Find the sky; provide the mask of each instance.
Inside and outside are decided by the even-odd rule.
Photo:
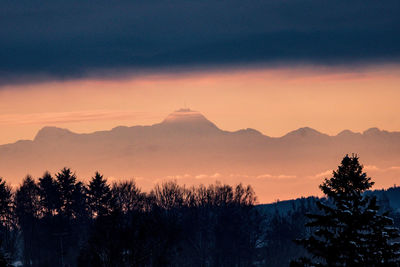
[[[168,72],[238,68],[267,65],[271,67],[283,65],[290,66],[309,64],[320,66],[362,66],[389,63],[398,63],[400,54],[400,20],[399,16],[400,4],[397,0],[376,1],[372,0],[336,1],[302,0],[259,0],[245,1],[237,0],[205,1],[187,0],[165,1],[116,0],[112,2],[104,0],[88,1],[46,0],[39,4],[28,0],[14,1],[3,1],[0,11],[0,80],[1,84],[16,83],[29,83],[35,81],[125,77],[134,74],[138,75],[149,72]]]
[[[373,0],[337,1],[303,0],[232,0],[210,1],[181,0],[171,1],[149,0],[83,1],[49,0],[39,3],[27,0],[13,1],[5,0],[0,9],[0,144],[12,143],[22,139],[32,139],[43,126],[57,126],[81,133],[112,129],[117,126],[149,125],[160,122],[172,111],[185,107],[199,111],[223,130],[233,131],[244,128],[254,128],[266,135],[278,137],[298,128],[307,126],[334,136],[346,128],[359,133],[372,127],[393,131],[400,131],[400,2],[396,0],[377,1]]]
[[[390,130],[398,130],[397,109],[400,49],[400,4],[397,0],[379,1],[319,1],[315,0],[267,1],[193,1],[189,0],[167,1],[67,1],[63,0],[45,1],[40,4],[28,0],[3,2],[0,14],[0,145],[22,139],[32,139],[40,128],[49,124],[81,132],[109,129],[119,125],[151,124],[159,122],[172,111],[186,106],[203,113],[223,129],[232,130],[249,127],[257,129],[270,136],[280,136],[298,127],[309,126],[332,135],[344,129],[361,131],[374,126]]]
[[[33,139],[39,129],[45,126],[55,126],[69,129],[75,132],[84,133],[102,130],[108,130],[120,125],[149,125],[161,122],[169,113],[185,106],[200,112],[222,129],[231,131],[247,128],[254,128],[269,136],[281,136],[293,130],[307,126],[327,134],[334,135],[345,129],[360,132],[372,127],[393,131],[400,131],[400,102],[400,69],[396,65],[383,67],[358,70],[324,70],[308,67],[269,69],[252,69],[172,74],[155,74],[126,79],[104,80],[95,80],[91,79],[7,85],[0,88],[0,144],[10,143],[22,139]]]

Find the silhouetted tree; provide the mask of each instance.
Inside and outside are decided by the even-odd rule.
[[[111,210],[111,191],[109,186],[106,181],[100,173],[96,172],[95,175],[90,182],[88,186],[86,194],[87,194],[87,199],[92,218],[93,217],[108,215]]]
[[[7,257],[12,258],[16,255],[16,237],[17,239],[15,228],[15,222],[13,214],[13,201],[12,196],[11,189],[5,182],[0,176],[0,250],[5,253]]]
[[[57,184],[55,180],[51,175],[49,172],[45,172],[43,176],[40,178],[38,183],[40,199],[40,204],[42,208],[43,215],[46,216],[52,216],[56,215],[57,210],[61,209],[60,197]]]
[[[256,199],[253,189],[249,186],[245,188],[240,184],[235,187],[235,189],[228,185],[220,185],[218,184],[210,188],[213,192],[217,215],[214,234],[215,240],[214,265],[221,266],[252,266],[257,259],[256,249],[260,240],[261,232],[261,225],[262,219],[254,206]]]
[[[87,189],[83,183],[79,181],[75,184],[74,189],[72,193],[72,209],[74,216],[75,220],[79,221],[88,219],[89,215],[89,213],[87,205]]]
[[[75,264],[79,253],[79,248],[83,245],[87,238],[88,224],[88,215],[86,195],[86,189],[82,182],[77,181],[75,174],[68,168],[64,168],[54,176],[57,178],[55,179],[59,198],[58,203],[57,214],[54,221],[56,223],[52,229],[53,240],[57,241],[57,253],[53,256],[58,260],[57,265],[62,263],[70,265]]]
[[[24,266],[37,266],[37,255],[36,250],[40,248],[37,243],[37,220],[39,216],[40,207],[39,204],[39,196],[38,189],[37,185],[29,174],[23,181],[22,185],[17,189],[15,196],[15,210],[19,225],[21,228],[23,240],[23,256]]]
[[[326,202],[318,201],[317,205],[323,214],[309,214],[308,217],[312,220],[306,225],[315,229],[314,233],[308,238],[298,240],[310,253],[313,258],[303,258],[291,264],[295,266],[392,266],[399,266],[399,244],[392,242],[394,238],[399,237],[398,230],[392,227],[393,221],[384,214],[379,214],[375,197],[363,195],[374,183],[363,171],[363,167],[360,163],[357,156],[345,156],[337,170],[333,172],[333,177],[324,181],[320,188],[328,198]]]
[[[183,206],[185,201],[185,189],[181,187],[174,181],[170,181],[163,183],[161,186],[157,184],[150,194],[154,197],[155,204],[159,207],[166,210],[170,210],[175,208],[179,208]]]
[[[10,187],[6,184],[0,176],[0,224],[4,226],[8,224],[11,218],[12,214],[12,196]]]
[[[238,186],[234,188],[230,186],[218,184],[207,187],[201,186],[188,189],[173,182],[169,182],[156,186],[150,194],[141,193],[134,183],[122,182],[114,185],[112,190],[113,200],[113,208],[111,213],[105,216],[100,216],[95,219],[88,242],[81,252],[78,266],[251,266],[257,259],[257,247],[261,238],[261,217],[254,208],[255,198],[254,191],[249,187]]]
[[[73,210],[74,202],[73,194],[75,190],[76,182],[76,177],[74,173],[68,168],[64,168],[56,174],[56,179],[59,193],[60,203],[58,213],[68,218],[72,218],[73,214]]]
[[[362,250],[364,257],[364,261],[367,266],[400,266],[400,243],[393,241],[400,237],[399,229],[393,227],[394,221],[392,218],[388,217],[389,211],[379,214],[380,205],[378,206],[376,196],[371,197],[367,207],[363,214],[361,214],[361,218],[366,224],[365,229],[361,234],[361,245],[360,249]]]
[[[141,192],[141,191],[136,185],[134,181],[123,181],[125,182],[114,183],[112,189],[112,200],[113,208],[119,210],[124,213],[128,213],[134,211],[143,211],[146,207],[147,201],[146,194]]]

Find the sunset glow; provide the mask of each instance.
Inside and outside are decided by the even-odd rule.
[[[400,68],[396,66],[385,66],[376,68],[356,69],[329,69],[323,70],[307,67],[256,70],[258,69],[168,74],[151,74],[116,80],[78,80],[2,86],[0,90],[0,144],[9,143],[22,139],[32,139],[40,128],[51,125],[69,129],[76,132],[85,133],[112,128],[121,125],[149,125],[160,122],[172,111],[186,106],[201,112],[222,129],[227,130],[236,130],[244,128],[254,128],[269,136],[281,136],[294,129],[307,126],[331,135],[335,135],[345,129],[360,132],[372,127],[395,131],[400,129],[400,118],[396,115],[400,113],[399,98]]]
[[[309,0],[235,0],[169,1],[151,0],[41,1],[2,1],[0,8],[0,266],[54,267],[209,266],[372,266],[400,266],[400,139],[400,0],[339,0],[331,1]]]

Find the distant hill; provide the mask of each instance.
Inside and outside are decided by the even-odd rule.
[[[232,132],[222,130],[198,112],[187,109],[182,109],[170,114],[163,122],[149,126],[117,127],[109,131],[101,131],[88,134],[78,134],[65,129],[53,127],[45,127],[38,132],[34,140],[24,140],[0,146],[0,176],[17,185],[27,173],[31,174],[35,177],[42,175],[46,169],[53,173],[65,166],[71,167],[82,180],[89,178],[98,170],[111,179],[129,179],[133,177],[145,191],[164,179],[175,179],[179,182],[189,185],[219,181],[230,183],[243,182],[254,186],[260,202],[271,202],[277,199],[289,199],[304,195],[312,195],[319,194],[318,184],[335,169],[344,155],[348,153],[357,153],[367,172],[376,182],[376,188],[389,187],[399,181],[400,167],[400,132],[390,132],[372,128],[362,133],[356,133],[346,130],[335,136],[330,136],[307,127],[298,129],[278,138],[269,137],[253,129],[244,129]]]
[[[293,199],[289,200],[279,201],[273,203],[257,205],[257,208],[265,214],[271,216],[277,213],[284,216],[290,212],[301,209],[302,206],[307,212],[311,212],[314,210],[319,211],[315,203],[321,198],[313,197],[303,197],[301,198]],[[382,212],[387,211],[394,212],[400,214],[400,187],[396,187],[398,186],[385,189],[367,191],[366,194],[376,196],[380,207]]]

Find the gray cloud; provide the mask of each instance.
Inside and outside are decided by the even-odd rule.
[[[398,63],[400,58],[400,2],[396,0],[378,1],[369,0],[343,1],[296,0],[246,1],[237,0],[223,1],[201,1],[187,0],[165,1],[152,0],[144,1],[127,0],[69,1],[64,0],[40,1],[19,0],[15,1],[3,1],[0,11],[0,83],[7,83],[28,80],[80,78],[95,75],[112,77],[122,73],[183,70],[197,68],[223,68],[263,64],[305,64],[344,65]]]

